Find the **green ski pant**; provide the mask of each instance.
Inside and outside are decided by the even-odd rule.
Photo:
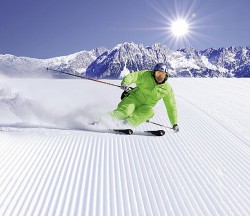
[[[111,112],[111,116],[121,120],[127,120],[127,122],[133,126],[137,126],[145,122],[149,119],[153,117],[154,113],[153,107],[150,105],[146,104],[142,104],[138,101],[134,95],[130,95],[126,97],[118,104],[118,108]]]

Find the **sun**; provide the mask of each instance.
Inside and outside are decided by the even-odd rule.
[[[182,37],[188,34],[189,26],[188,22],[183,19],[179,19],[174,21],[173,21],[171,25],[171,30],[172,34],[176,37]]]
[[[206,35],[202,34],[202,29],[207,28],[204,23],[210,22],[210,17],[205,16],[200,13],[200,6],[198,2],[192,0],[193,4],[189,4],[188,1],[181,1],[173,0],[172,4],[166,3],[167,1],[162,0],[162,3],[164,2],[164,4],[159,3],[156,1],[145,0],[150,4],[155,13],[151,13],[150,19],[158,23],[154,23],[154,26],[143,29],[147,31],[150,30],[154,32],[158,31],[158,34],[154,34],[158,41],[164,44],[167,44],[170,49],[178,49],[181,47],[194,47],[194,45],[203,45],[200,41],[211,39]]]

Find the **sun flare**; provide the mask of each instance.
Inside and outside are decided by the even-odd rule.
[[[170,49],[178,49],[181,47],[190,47],[198,44],[199,45],[202,43],[200,42],[208,39],[207,35],[202,35],[201,31],[205,26],[204,22],[210,19],[210,18],[203,15],[199,13],[199,5],[194,0],[193,4],[189,4],[185,3],[187,1],[172,1],[175,2],[171,5],[165,3],[164,5],[156,3],[150,3],[151,7],[153,8],[154,12],[151,19],[157,22],[159,24],[145,29],[147,30],[149,29],[155,32],[157,30],[159,34],[156,34],[156,37],[161,39],[160,43],[166,43]]]
[[[176,20],[172,22],[171,29],[172,34],[177,37],[181,37],[187,35],[189,29],[189,25],[188,24],[185,20],[181,19],[177,20]]]

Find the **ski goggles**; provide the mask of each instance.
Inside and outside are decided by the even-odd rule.
[[[165,78],[168,78],[169,76],[170,75],[166,72],[160,71],[155,71],[155,76],[158,77],[163,78],[161,79]]]

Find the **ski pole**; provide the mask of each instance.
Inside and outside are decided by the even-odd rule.
[[[120,87],[122,86],[118,85],[117,85],[110,83],[98,80],[86,77],[81,76],[76,74],[69,73],[64,71],[52,69],[50,68],[45,68],[48,70],[54,71],[60,73],[66,74],[71,76],[78,77],[80,78],[89,80],[105,84],[117,87],[121,88]]]
[[[170,129],[174,129],[171,127],[170,127],[160,124],[147,120],[146,122],[149,123],[157,125],[163,127]]]

